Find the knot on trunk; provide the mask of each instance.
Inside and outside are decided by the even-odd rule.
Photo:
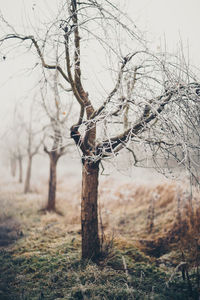
[[[79,126],[77,125],[73,125],[70,130],[71,133],[70,134],[71,138],[75,141],[76,145],[80,144],[81,140],[81,135],[78,130]]]
[[[92,157],[88,157],[82,156],[82,164],[89,167],[91,169],[95,169],[99,167],[99,164],[101,160],[100,158]]]

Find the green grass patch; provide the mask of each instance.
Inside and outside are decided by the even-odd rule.
[[[50,300],[63,299],[108,299],[112,300],[117,299],[142,299],[140,300],[149,299],[160,300],[164,299],[175,300],[194,300],[198,299],[197,275],[190,273],[190,285],[187,280],[183,281],[180,273],[176,274],[171,282],[166,285],[169,280],[170,275],[163,272],[151,263],[143,261],[137,262],[132,258],[132,252],[115,250],[112,257],[106,263],[102,262],[98,265],[85,261],[80,261],[80,254],[77,249],[73,249],[70,253],[50,253],[35,255],[28,257],[22,254],[16,256],[16,253],[12,252],[0,251],[0,299],[5,300],[35,300],[46,299]],[[123,256],[126,263],[126,269],[122,257]]]

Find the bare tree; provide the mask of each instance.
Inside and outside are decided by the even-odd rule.
[[[16,160],[15,156],[13,156],[10,158],[11,162],[11,173],[14,178],[16,175]]]
[[[8,130],[6,140],[5,138],[6,145],[4,146],[9,153],[9,157],[11,164],[11,168],[12,176],[16,177],[15,176],[17,172],[18,174],[18,182],[21,183],[23,182],[23,160],[25,156],[24,143],[24,132],[25,134],[24,128],[24,124],[23,119],[18,112],[16,108],[15,107],[13,118],[13,126]]]
[[[11,176],[14,177],[16,176],[16,172],[17,164],[15,153],[13,153],[12,149],[9,149],[9,154],[10,166]]]
[[[40,147],[42,144],[43,140],[43,136],[41,136],[41,134],[42,130],[41,130],[36,127],[36,129],[33,128],[33,121],[34,123],[33,116],[33,105],[31,105],[30,118],[28,122],[29,123],[24,126],[26,133],[26,148],[27,156],[28,160],[27,165],[26,175],[24,187],[24,193],[28,193],[31,192],[30,183],[31,179],[32,165],[33,157],[38,154]]]
[[[35,37],[31,35],[23,35],[13,32],[1,38],[1,44],[8,40],[16,39],[22,42],[30,42],[35,48],[44,69],[55,69],[66,83],[67,89],[71,89],[75,99],[81,108],[77,116],[77,122],[71,128],[71,137],[81,152],[82,158],[82,192],[81,213],[82,235],[82,257],[97,260],[100,254],[100,244],[98,228],[98,187],[99,167],[103,160],[107,160],[117,156],[120,151],[130,151],[133,155],[133,165],[145,165],[146,158],[150,153],[156,168],[163,172],[170,168],[171,158],[185,168],[194,179],[198,182],[195,163],[192,164],[192,152],[199,150],[199,144],[193,142],[190,136],[192,131],[199,137],[198,127],[199,117],[199,85],[197,79],[190,71],[184,57],[168,55],[167,53],[154,53],[150,51],[145,40],[135,25],[119,8],[109,1],[88,0],[81,2],[74,0],[67,0],[61,7],[55,20],[48,29],[44,38]],[[101,56],[107,55],[111,65],[110,69],[115,82],[110,92],[105,88],[101,96],[96,99],[97,94],[89,95],[85,87],[89,85],[82,74],[86,75],[91,61],[92,53],[87,49],[97,49],[97,45],[102,47]],[[54,64],[47,64],[46,59],[55,45],[55,40],[60,45],[58,54],[54,60]],[[97,57],[95,58],[93,68],[98,69]],[[55,139],[54,149],[58,148],[59,140]],[[122,93],[127,87],[127,79],[129,83],[128,93]],[[135,154],[135,148],[139,150],[137,160]],[[55,136],[59,136],[56,126]],[[86,43],[87,47],[80,47]]]
[[[12,177],[16,177],[17,172],[18,174],[18,182],[21,183],[22,183],[23,175],[23,160],[24,154],[22,153],[22,149],[17,144],[13,137],[13,135],[14,134],[10,133],[11,137],[10,136],[6,138],[3,145],[5,156],[9,161],[11,175]],[[6,145],[5,143],[6,141]]]
[[[46,86],[45,90],[52,91],[53,97],[50,94],[51,101],[46,101],[49,97],[48,92],[44,96],[44,86],[41,90],[42,102],[43,107],[48,118],[50,122],[50,124],[46,126],[46,139],[51,140],[49,147],[46,143],[44,138],[44,151],[48,154],[50,161],[49,179],[48,196],[48,201],[45,210],[52,211],[56,212],[56,199],[57,177],[57,165],[58,161],[61,157],[67,153],[70,143],[64,143],[63,140],[64,133],[63,132],[66,128],[66,124],[68,120],[71,109],[71,105],[68,104],[67,106],[63,107],[62,102],[62,98],[59,92],[60,88],[62,91],[64,88],[58,80],[58,71],[56,68],[53,78],[50,75],[47,81],[46,79],[44,84],[49,86]]]
[[[19,183],[22,183],[23,181],[23,158],[24,156],[22,152],[21,151],[20,147],[17,147],[16,157],[18,162],[18,166],[19,174],[18,172],[19,176],[18,174],[19,178]]]
[[[53,145],[52,147],[49,151],[45,145],[44,147],[44,151],[48,154],[50,161],[49,185],[48,192],[48,202],[46,208],[46,210],[51,211],[56,211],[56,196],[57,176],[57,163],[59,159],[66,152],[64,151],[65,147],[61,145],[60,144],[61,140],[58,136],[59,129],[55,127],[57,127],[55,123],[52,125],[54,132],[54,136]]]
[[[19,182],[22,183],[23,175],[23,159],[27,156],[27,166],[24,184],[24,193],[27,193],[31,191],[30,186],[32,163],[33,157],[37,154],[42,143],[42,138],[41,131],[39,124],[39,117],[38,112],[35,108],[39,107],[35,100],[34,101],[30,100],[31,104],[28,113],[26,113],[26,109],[22,114],[21,105],[22,105],[20,101],[16,104],[14,111],[13,122],[13,126],[10,131],[9,142],[8,140],[10,156],[13,163],[18,162],[19,176]],[[13,164],[13,169],[15,166]]]

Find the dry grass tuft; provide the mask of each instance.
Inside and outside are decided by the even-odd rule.
[[[37,193],[23,194],[23,186],[14,182],[0,183],[0,205],[2,209],[0,213],[0,229],[2,233],[3,247],[0,251],[0,263],[3,267],[0,278],[0,297],[5,294],[9,295],[7,299],[26,299],[80,299],[84,298],[91,299],[146,299],[155,292],[155,299],[173,299],[175,293],[181,297],[186,291],[192,295],[189,299],[195,299],[199,285],[199,277],[198,268],[200,260],[199,252],[200,248],[199,230],[200,226],[200,197],[196,191],[191,198],[187,190],[175,183],[168,182],[164,184],[144,185],[135,185],[130,183],[120,184],[112,179],[100,183],[99,202],[100,227],[103,239],[102,254],[103,259],[98,267],[89,262],[83,263],[80,259],[81,238],[80,233],[80,181],[70,180],[59,180],[57,194],[57,210],[63,214],[51,213],[39,214],[39,210],[46,206],[47,192],[47,182],[37,187]],[[154,266],[156,264],[167,272],[163,273]],[[171,268],[175,268],[174,274],[167,276]],[[191,282],[194,287],[194,291],[187,287]],[[166,281],[170,287],[166,289]],[[1,294],[1,285],[4,289]],[[177,265],[182,267],[177,270]],[[178,273],[182,272],[182,277]]]
[[[190,195],[186,186],[184,188],[174,182],[167,182],[163,184],[152,185],[148,184],[138,185],[127,183],[120,184],[113,179],[100,182],[99,195],[99,202],[100,228],[108,245],[112,239],[123,250],[123,243],[129,245],[134,245],[150,255],[158,257],[178,246],[181,249],[186,249],[188,244],[194,243],[194,236],[197,240],[195,243],[200,243],[199,239],[200,217],[200,198],[198,193],[194,192],[192,198]],[[47,213],[43,216],[37,212],[46,205],[47,193],[47,182],[38,187],[37,192],[24,195],[22,185],[12,182],[2,185],[1,190],[1,202],[2,212],[0,216],[1,223],[7,218],[15,217],[21,225],[24,236],[28,232],[32,234],[32,237],[43,234],[51,237],[55,236],[59,240],[69,234],[80,236],[80,182],[70,178],[67,182],[64,180],[59,179],[57,190],[57,209],[62,215]]]
[[[151,186],[149,185],[139,185],[123,184],[119,186],[111,185],[107,182],[102,184],[100,190],[100,194],[101,216],[103,221],[105,232],[109,233],[114,232],[114,235],[134,244],[140,245],[140,249],[151,255],[157,257],[169,251],[178,245],[183,248],[195,238],[199,239],[200,227],[200,198],[198,192],[194,192],[192,198],[188,190],[173,182]]]

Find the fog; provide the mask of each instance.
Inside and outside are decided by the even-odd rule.
[[[159,50],[165,48],[170,51],[176,52],[182,42],[182,47],[186,57],[192,65],[198,68],[200,64],[200,60],[199,56],[200,50],[200,41],[198,38],[198,29],[200,26],[200,20],[198,14],[200,8],[200,4],[198,0],[186,1],[188,0],[171,0],[167,1],[161,0],[143,0],[139,1],[133,0],[125,0],[123,1],[111,1],[119,7],[119,8],[127,13],[141,31],[146,39],[152,43],[152,47]],[[16,53],[7,53],[6,48],[0,47],[0,63],[1,67],[0,78],[1,97],[0,100],[1,110],[0,114],[1,122],[1,136],[5,129],[5,125],[8,128],[12,119],[14,107],[16,103],[30,95],[30,91],[39,79],[38,69],[31,71],[36,62],[33,53],[20,54],[16,47]],[[51,1],[45,1],[21,0],[17,1],[9,0],[1,0],[1,15],[19,32],[24,28],[27,34],[37,32],[37,22],[49,21],[59,5],[57,0]],[[101,80],[101,85],[108,86],[113,83],[107,76],[105,81]],[[0,25],[0,36],[5,34]]]
[[[195,0],[191,2],[178,0],[174,1],[148,0],[134,1],[113,1],[113,5],[115,5],[133,20],[136,29],[155,51],[168,51],[174,53],[182,51],[188,64],[194,65],[194,68],[198,68],[200,63],[199,53],[200,51],[200,42],[197,36],[197,30],[200,26],[200,21],[198,14],[200,7],[199,1]],[[36,66],[36,56],[33,49],[21,52],[20,48],[16,47],[16,51],[7,51],[7,47],[2,45],[0,48],[0,60],[1,70],[0,74],[1,102],[1,107],[0,114],[1,122],[0,135],[3,143],[10,134],[10,129],[13,125],[13,118],[17,103],[18,110],[25,120],[29,118],[30,105],[35,94],[35,89],[41,77],[41,71],[40,67]],[[60,2],[55,0],[50,3],[44,0],[39,2],[30,0],[22,1],[1,0],[1,11],[2,21],[8,22],[7,32],[2,31],[5,26],[0,25],[0,34],[1,36],[12,31],[12,28],[18,32],[24,31],[28,34],[37,34],[37,30],[39,22],[44,23],[47,27],[55,13],[60,6]],[[100,52],[97,48],[87,50],[90,61],[86,60],[88,65],[88,74],[82,74],[86,85],[86,89],[96,100],[100,99],[110,90],[114,83],[113,78],[108,76],[110,74],[102,72],[102,65],[109,71],[109,65],[104,59],[104,54]],[[133,170],[130,170],[122,163],[118,170],[122,173],[132,174]],[[115,172],[117,164],[106,164],[109,174]],[[80,155],[78,151],[73,160],[73,164],[80,164]],[[95,67],[91,62],[96,60]],[[140,177],[140,173],[136,176],[134,172],[134,177]],[[97,68],[97,72],[95,74],[95,68]],[[95,43],[93,47],[97,47]]]

